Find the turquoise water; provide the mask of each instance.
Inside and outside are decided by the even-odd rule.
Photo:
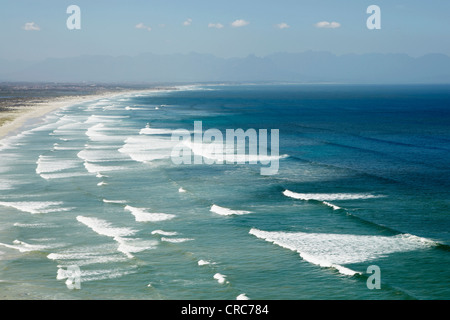
[[[249,86],[199,86],[115,97],[65,107],[24,128],[22,132],[0,142],[0,299],[235,299],[243,294],[250,299],[450,299],[449,245],[450,209],[450,89],[445,86],[321,86],[317,85]],[[279,169],[276,175],[261,175],[261,164],[175,164],[170,157],[174,146],[171,136],[175,129],[194,130],[194,121],[202,121],[203,131],[214,128],[224,133],[229,129],[279,129],[279,143]],[[81,273],[80,289],[70,290],[66,284],[66,269],[76,265]],[[367,268],[372,265],[380,267],[381,289],[369,290]]]

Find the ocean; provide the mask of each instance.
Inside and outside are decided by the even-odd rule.
[[[450,86],[350,85],[248,84],[244,85],[200,85],[123,95],[65,107],[25,126],[21,132],[0,141],[0,299],[138,299],[215,300],[254,299],[258,300],[351,299],[450,299]],[[174,163],[173,148],[180,143],[172,138],[179,129],[193,137],[207,132],[226,133],[228,129],[254,130],[260,139],[267,132],[267,155],[249,145],[236,151],[257,163],[220,161],[220,154],[208,157],[195,141],[180,144],[200,161]],[[263,158],[277,165],[271,174],[262,174]],[[223,148],[216,135],[213,144]],[[201,132],[194,125],[201,121]]]

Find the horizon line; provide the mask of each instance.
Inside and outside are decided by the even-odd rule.
[[[279,54],[293,54],[291,55],[308,53],[325,54],[329,54],[338,57],[356,55],[354,56],[375,55],[386,56],[390,55],[407,56],[411,58],[416,59],[432,55],[441,55],[450,58],[450,54],[439,52],[430,52],[419,55],[414,55],[404,52],[375,52],[357,53],[353,52],[343,53],[340,54],[325,50],[318,50],[308,49],[310,50],[298,51],[278,51],[262,55],[258,55],[254,53],[250,53],[242,56],[224,57],[219,56],[213,53],[208,53],[193,51],[185,53],[180,52],[168,53],[156,53],[148,51],[132,55],[124,54],[119,55],[101,54],[81,54],[73,56],[67,56],[61,57],[51,56],[33,60],[29,59],[17,58],[14,59],[10,58],[0,57],[0,60],[9,61],[39,62],[47,60],[55,60],[70,59],[84,57],[107,57],[116,58],[127,57],[134,58],[143,55],[168,56],[180,56],[199,55],[212,56],[216,58],[225,60],[238,59],[243,59],[251,57],[254,57],[262,59]]]

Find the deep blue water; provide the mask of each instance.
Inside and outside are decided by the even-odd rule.
[[[25,128],[23,133],[2,141],[0,165],[0,298],[151,299],[234,299],[242,294],[251,299],[450,299],[450,196],[450,86],[246,85],[181,87],[177,90],[114,97],[64,108]],[[261,175],[262,164],[175,164],[170,156],[174,146],[171,136],[175,129],[186,129],[194,136],[194,121],[202,121],[203,130],[216,129],[225,135],[226,129],[279,129],[279,158],[272,153],[272,161],[279,161],[279,170],[274,175]],[[65,283],[64,270],[74,265],[81,269],[81,290],[69,290]],[[379,266],[381,289],[367,289],[367,268],[372,265]]]

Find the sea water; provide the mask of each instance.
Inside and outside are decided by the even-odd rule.
[[[25,126],[21,133],[0,141],[0,299],[406,299],[450,299],[450,179],[450,87],[444,86],[263,85],[203,85],[117,96],[65,107]],[[279,171],[273,175],[261,175],[261,164],[214,163],[175,164],[171,157],[174,143],[170,138],[175,129],[184,129],[194,133],[194,121],[202,121],[203,129],[256,129],[279,129]],[[379,266],[381,288],[370,290],[367,285],[371,265]],[[80,287],[74,289],[66,272],[75,266],[79,271]]]

